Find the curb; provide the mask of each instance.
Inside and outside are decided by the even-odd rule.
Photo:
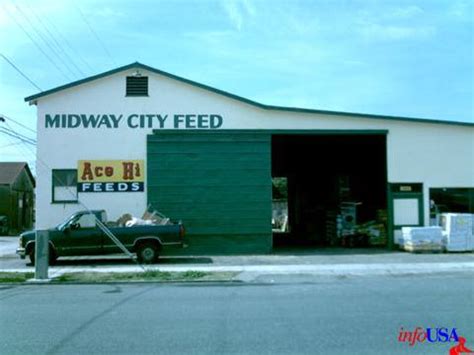
[[[474,262],[452,262],[450,263],[417,263],[403,264],[399,263],[383,264],[325,264],[283,265],[279,264],[267,265],[254,265],[208,266],[197,265],[189,266],[146,266],[147,271],[176,272],[198,271],[205,272],[236,272],[238,273],[247,272],[267,274],[314,274],[318,275],[357,274],[378,274],[382,273],[401,274],[451,272],[474,272]],[[65,273],[84,272],[103,273],[144,272],[139,266],[112,267],[91,268],[83,267],[71,267],[57,268],[53,266],[49,270],[49,277],[56,277]],[[34,269],[30,270],[20,269],[2,269],[0,272],[34,272]]]
[[[59,282],[52,279],[48,279],[48,282],[32,282],[28,280],[24,282],[4,283],[0,283],[0,288],[3,286],[59,286],[82,285],[121,285],[132,284],[136,285],[159,284],[227,284],[232,284],[239,285],[247,283],[241,280],[232,279],[226,280],[192,280],[188,281],[182,280],[166,280],[168,281],[161,280],[139,281],[115,281],[93,282],[79,282],[69,281]]]

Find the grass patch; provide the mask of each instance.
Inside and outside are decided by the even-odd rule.
[[[34,273],[32,272],[0,272],[0,283],[10,283],[25,282],[29,279],[35,278],[34,277]]]
[[[159,281],[163,282],[170,281],[176,282],[197,281],[230,281],[237,273],[229,272],[205,272],[197,271],[175,272],[166,272],[155,270],[148,270],[143,272],[119,272],[115,273],[88,272],[66,273],[54,278],[54,281],[59,282],[74,282],[95,283],[141,281]]]

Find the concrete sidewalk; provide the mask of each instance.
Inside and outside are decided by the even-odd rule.
[[[334,264],[308,265],[296,264],[292,265],[288,264],[280,265],[276,264],[260,265],[187,265],[163,266],[158,264],[145,266],[145,270],[156,270],[166,272],[182,272],[191,271],[214,272],[233,272],[241,275],[237,279],[251,279],[263,275],[303,275],[326,276],[343,276],[400,275],[439,274],[460,273],[469,273],[474,275],[474,262],[453,262],[451,263],[414,263],[410,264],[396,263],[346,264]],[[51,267],[49,271],[50,277],[55,277],[65,273],[78,272],[142,272],[143,270],[139,265],[129,265],[128,266],[100,267],[83,267],[79,266],[73,267]]]
[[[333,276],[352,275],[356,276],[371,275],[398,275],[431,274],[462,272],[474,273],[474,253],[415,254],[398,251],[388,251],[384,249],[346,249],[342,248],[320,249],[305,249],[276,249],[272,254],[262,255],[210,256],[163,256],[158,263],[151,265],[146,265],[144,269],[174,272],[194,271],[213,272],[233,272],[241,274],[245,279],[260,275],[324,275]],[[56,265],[50,267],[49,272],[51,277],[72,272],[139,272],[144,270],[138,265],[125,256],[117,255],[104,256],[59,258]],[[0,271],[20,272],[34,271],[33,266],[26,266],[26,260],[21,260],[14,254],[17,244],[17,238],[5,237],[0,237]]]

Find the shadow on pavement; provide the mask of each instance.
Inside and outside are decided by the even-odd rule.
[[[338,255],[371,255],[392,254],[399,251],[390,250],[386,248],[353,248],[331,247],[308,247],[298,246],[290,247],[275,247],[272,252],[273,255]]]
[[[126,265],[135,265],[135,262],[127,258],[122,257],[110,258],[102,258],[98,257],[93,259],[89,257],[85,258],[72,258],[60,258],[55,262],[54,266],[64,267],[67,266],[103,266]],[[188,264],[212,264],[213,262],[212,258],[202,257],[161,257],[154,265]],[[28,266],[32,266],[30,263]]]

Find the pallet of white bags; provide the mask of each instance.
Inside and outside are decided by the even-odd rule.
[[[413,253],[443,253],[444,249],[440,246],[434,245],[418,245],[408,244],[408,243],[403,246],[403,250]]]

